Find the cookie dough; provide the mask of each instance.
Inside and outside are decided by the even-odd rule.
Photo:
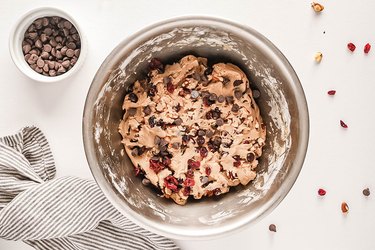
[[[136,173],[141,175],[162,191],[164,197],[173,199],[177,204],[184,205],[190,196],[198,200],[205,196],[219,195],[228,192],[231,186],[246,185],[257,176],[255,170],[258,164],[257,158],[262,155],[262,148],[265,144],[266,132],[258,107],[253,98],[248,79],[241,69],[231,63],[217,63],[211,67],[207,67],[207,59],[190,55],[184,57],[177,63],[163,67],[159,60],[154,59],[150,64],[151,70],[147,79],[136,81],[131,87],[124,99],[123,108],[125,112],[119,127],[119,131],[123,138],[122,142],[128,155],[135,166]]]

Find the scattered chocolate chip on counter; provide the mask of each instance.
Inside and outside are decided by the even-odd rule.
[[[269,227],[269,231],[274,232],[278,231],[276,229],[276,225],[274,224],[270,224]]]
[[[365,188],[362,192],[365,197],[366,195],[366,197],[370,195],[370,191],[369,188]]]
[[[71,69],[76,63],[80,55],[81,43],[80,37],[77,30],[72,23],[62,17],[54,16],[47,16],[35,20],[26,30],[22,44],[22,48],[25,60],[33,70],[40,74],[51,77],[61,75]]]

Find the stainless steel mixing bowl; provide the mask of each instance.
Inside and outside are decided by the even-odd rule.
[[[303,90],[297,76],[292,67],[280,51],[262,35],[250,28],[221,19],[209,17],[182,17],[161,22],[146,28],[120,43],[103,62],[92,83],[86,101],[83,119],[83,134],[85,151],[92,173],[103,192],[116,208],[127,217],[141,226],[157,233],[174,238],[185,239],[209,238],[214,236],[226,234],[251,223],[273,210],[287,194],[296,180],[303,164],[307,148],[309,132],[308,110]],[[248,185],[235,187],[230,193],[214,198],[207,198],[200,201],[193,201],[184,206],[177,205],[172,201],[158,196],[154,190],[141,184],[141,180],[135,177],[132,164],[124,151],[118,131],[118,126],[123,113],[121,107],[127,86],[145,74],[148,61],[155,56],[168,63],[188,54],[208,57],[210,61],[220,61],[231,62],[241,67],[249,77],[252,88],[260,89],[261,95],[257,102],[267,127],[267,142],[259,165],[257,178]]]

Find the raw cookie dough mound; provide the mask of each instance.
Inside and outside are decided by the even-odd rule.
[[[134,82],[122,105],[125,113],[119,127],[119,131],[123,138],[122,142],[128,155],[135,166],[136,174],[141,174],[162,191],[164,197],[173,199],[177,204],[184,205],[190,196],[200,200],[203,196],[219,195],[228,192],[231,186],[246,185],[257,176],[255,170],[258,164],[257,158],[261,156],[263,147],[265,143],[266,129],[262,121],[259,110],[253,98],[247,77],[238,67],[232,64],[218,63],[211,68],[207,68],[207,59],[190,55],[184,57],[177,63],[163,67],[159,60],[153,59],[150,64],[149,79]]]

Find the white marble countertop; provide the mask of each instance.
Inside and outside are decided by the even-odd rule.
[[[375,167],[372,155],[375,151],[374,140],[375,108],[375,47],[367,56],[363,52],[363,46],[368,42],[375,46],[374,23],[375,2],[370,0],[354,1],[320,1],[326,8],[319,16],[314,13],[308,0],[260,1],[251,0],[181,1],[172,0],[156,1],[139,0],[135,1],[118,1],[100,0],[82,1],[1,0],[0,5],[0,118],[0,135],[12,134],[25,125],[35,125],[41,128],[49,139],[56,163],[58,176],[73,175],[92,179],[84,154],[81,131],[81,121],[85,97],[94,74],[106,56],[121,40],[147,25],[166,18],[189,14],[205,14],[223,17],[254,28],[266,36],[282,51],[292,64],[301,80],[308,101],[311,123],[310,143],[305,163],[297,181],[283,202],[269,215],[259,222],[233,235],[211,241],[177,242],[184,249],[203,249],[207,250],[244,249],[375,249],[375,240],[373,233],[375,222]],[[8,39],[11,27],[20,16],[31,9],[45,5],[57,7],[69,13],[78,21],[87,37],[89,46],[86,60],[82,68],[73,77],[62,82],[49,84],[34,82],[18,71],[11,59],[8,50]],[[11,242],[0,239],[0,250],[26,250],[32,248],[21,242]],[[317,66],[313,58],[316,51],[323,51],[323,61]],[[351,209],[347,215],[342,215],[340,207],[342,201],[346,201]],[[345,47],[349,41],[357,44],[357,49],[353,54]],[[318,197],[317,191],[321,186],[327,190],[325,198]],[[368,197],[363,197],[362,190],[367,187],[374,193]],[[277,224],[277,232],[273,233],[268,230],[269,223]],[[328,89],[336,89],[337,93],[333,98],[327,95]],[[348,129],[341,129],[339,119],[346,121]]]

